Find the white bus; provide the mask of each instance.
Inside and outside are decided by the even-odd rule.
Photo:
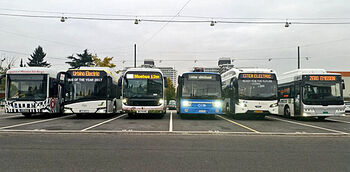
[[[164,100],[165,91],[165,87],[167,87],[167,81],[159,69],[149,68],[129,68],[124,74],[123,78],[119,80],[119,85],[122,85],[123,104],[122,108],[124,112],[128,113],[129,117],[133,118],[137,114],[151,114],[162,118],[166,112],[166,106]]]
[[[65,92],[64,101],[64,113],[72,113],[81,116],[85,114],[89,114],[100,113],[104,114],[109,113],[116,113],[121,112],[122,105],[121,104],[121,91],[118,85],[118,80],[120,75],[110,68],[104,67],[82,67],[77,69],[70,69],[66,72],[61,74],[65,74],[64,85],[64,94]]]
[[[29,117],[33,114],[38,113],[61,113],[63,109],[63,101],[61,91],[61,87],[58,82],[57,77],[57,72],[53,69],[41,67],[23,67],[19,68],[14,68],[7,71],[6,75],[5,98],[5,113],[22,113],[24,116]]]
[[[225,113],[228,114],[238,115],[241,114],[253,114],[258,116],[263,117],[267,114],[278,114],[277,99],[277,80],[275,71],[270,69],[248,68],[234,68],[229,70],[221,75],[222,79],[222,83],[224,102],[223,104]]]
[[[332,73],[328,73],[322,69],[299,69],[284,73],[280,78],[278,87],[279,95],[279,113],[280,115],[296,117],[316,117],[320,119],[324,119],[330,116],[345,116],[345,107],[343,99],[343,91],[344,85],[340,74]]]

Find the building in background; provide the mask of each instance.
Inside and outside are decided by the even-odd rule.
[[[205,67],[203,68],[204,72],[212,72],[221,74],[225,72],[234,67],[233,63],[232,65],[231,63],[231,59],[229,58],[219,58],[218,63],[218,67],[213,67],[207,68]]]
[[[343,91],[343,96],[345,101],[350,101],[350,71],[327,71],[327,73],[338,73],[342,75],[342,79],[344,80],[345,88]]]

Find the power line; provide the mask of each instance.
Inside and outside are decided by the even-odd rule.
[[[350,18],[350,17],[301,17],[297,18],[289,17],[285,18],[271,17],[232,17],[212,16],[208,16],[188,15],[177,15],[177,17],[182,18],[187,18],[208,19],[218,19],[239,20],[287,20],[285,19],[294,20],[349,20]],[[173,17],[173,15],[152,15],[132,14],[117,14],[97,13],[70,12],[58,11],[54,11],[34,10],[19,9],[5,8],[0,8],[0,10],[7,11],[20,12],[37,13],[58,14],[67,14],[78,15],[82,15],[109,16],[130,17],[134,18],[137,16],[147,18],[151,17],[166,18]]]
[[[188,0],[176,14],[175,16],[174,16],[167,22],[156,32],[149,38],[145,40],[142,44],[143,45],[150,41],[159,33],[172,21],[176,18],[174,17],[177,17],[180,13],[187,5],[192,0]]]
[[[284,24],[287,22],[283,21],[233,21],[219,20],[215,20],[215,23],[230,24],[260,24],[267,25]],[[167,23],[206,23],[213,22],[213,20],[173,20],[153,19],[140,19],[138,20],[142,22]],[[0,16],[18,17],[33,18],[55,19],[60,19],[64,16],[52,15],[34,15],[20,14],[16,14],[0,13]],[[84,17],[66,16],[65,19],[87,20],[92,20],[113,21],[133,21],[136,19],[128,18],[110,18],[88,17]],[[350,23],[350,22],[289,22],[290,24],[297,25],[349,25]],[[155,32],[158,33],[168,24],[165,24],[159,31]]]

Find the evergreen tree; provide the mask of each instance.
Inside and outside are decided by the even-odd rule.
[[[29,67],[30,66],[47,67],[48,67],[52,66],[46,61],[44,61],[44,57],[46,56],[46,53],[44,53],[42,47],[40,46],[38,46],[35,50],[33,54],[32,53],[31,58],[28,58],[29,62],[27,63]]]
[[[73,68],[77,68],[83,66],[92,66],[93,64],[93,56],[90,52],[89,54],[87,49],[86,48],[82,54],[77,54],[78,58],[77,58],[72,55],[73,56],[68,56],[67,58],[73,61],[70,62],[65,62],[68,64]]]

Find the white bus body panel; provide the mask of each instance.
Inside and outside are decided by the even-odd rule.
[[[239,104],[235,104],[235,113],[237,114],[241,114],[246,113],[249,111],[267,111],[272,114],[278,114],[277,100],[265,101],[267,100],[244,100],[240,99],[239,102],[240,102]],[[269,106],[274,106],[272,107]]]
[[[64,113],[113,113],[114,104],[113,101],[99,100],[95,100],[97,101],[88,101],[73,103],[66,105],[65,104],[64,110],[65,108]]]

